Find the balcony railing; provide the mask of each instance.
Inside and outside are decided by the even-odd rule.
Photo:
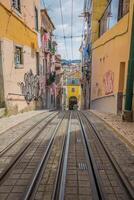
[[[100,36],[115,25],[124,15],[128,13],[129,9],[130,0],[110,0],[107,7],[106,8],[100,20],[99,21],[99,36]]]

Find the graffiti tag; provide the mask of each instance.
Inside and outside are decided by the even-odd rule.
[[[31,102],[33,100],[38,100],[39,96],[39,80],[38,76],[33,74],[32,70],[28,71],[30,72],[24,74],[24,82],[20,82],[19,84],[21,91],[22,95],[24,96],[26,101],[27,101],[27,103]]]
[[[108,71],[104,74],[103,81],[105,89],[105,95],[108,95],[113,93],[114,87],[114,72],[110,71]]]

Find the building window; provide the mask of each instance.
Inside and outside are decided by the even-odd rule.
[[[21,9],[20,0],[12,0],[13,6],[14,8],[20,12],[21,12]]]
[[[130,0],[110,0],[108,3],[107,7],[99,21],[99,36],[100,36],[115,25],[124,15],[128,13],[129,10]]]
[[[21,47],[16,46],[15,49],[15,65],[18,66],[23,64],[23,48]]]
[[[40,53],[36,52],[36,71],[37,75],[40,75],[39,62],[39,54]]]
[[[35,6],[35,30],[38,31],[38,10]]]

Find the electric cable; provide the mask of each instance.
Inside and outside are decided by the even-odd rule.
[[[72,1],[72,3],[71,8],[72,6],[71,13],[71,47],[72,57],[72,61],[73,59],[73,0]]]
[[[65,34],[64,25],[63,15],[62,6],[62,0],[59,0],[60,9],[61,17],[62,27],[63,31],[63,35],[65,48],[66,57],[68,60],[68,56],[67,47]]]

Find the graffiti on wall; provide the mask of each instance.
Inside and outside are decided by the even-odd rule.
[[[105,91],[105,95],[108,95],[113,93],[114,89],[114,72],[110,71],[107,71],[104,75],[103,80]]]
[[[24,82],[20,82],[19,84],[21,91],[22,95],[24,96],[26,101],[27,101],[27,103],[31,102],[33,100],[38,100],[39,96],[39,80],[38,76],[33,74],[32,70],[30,70],[30,71],[24,74]]]

